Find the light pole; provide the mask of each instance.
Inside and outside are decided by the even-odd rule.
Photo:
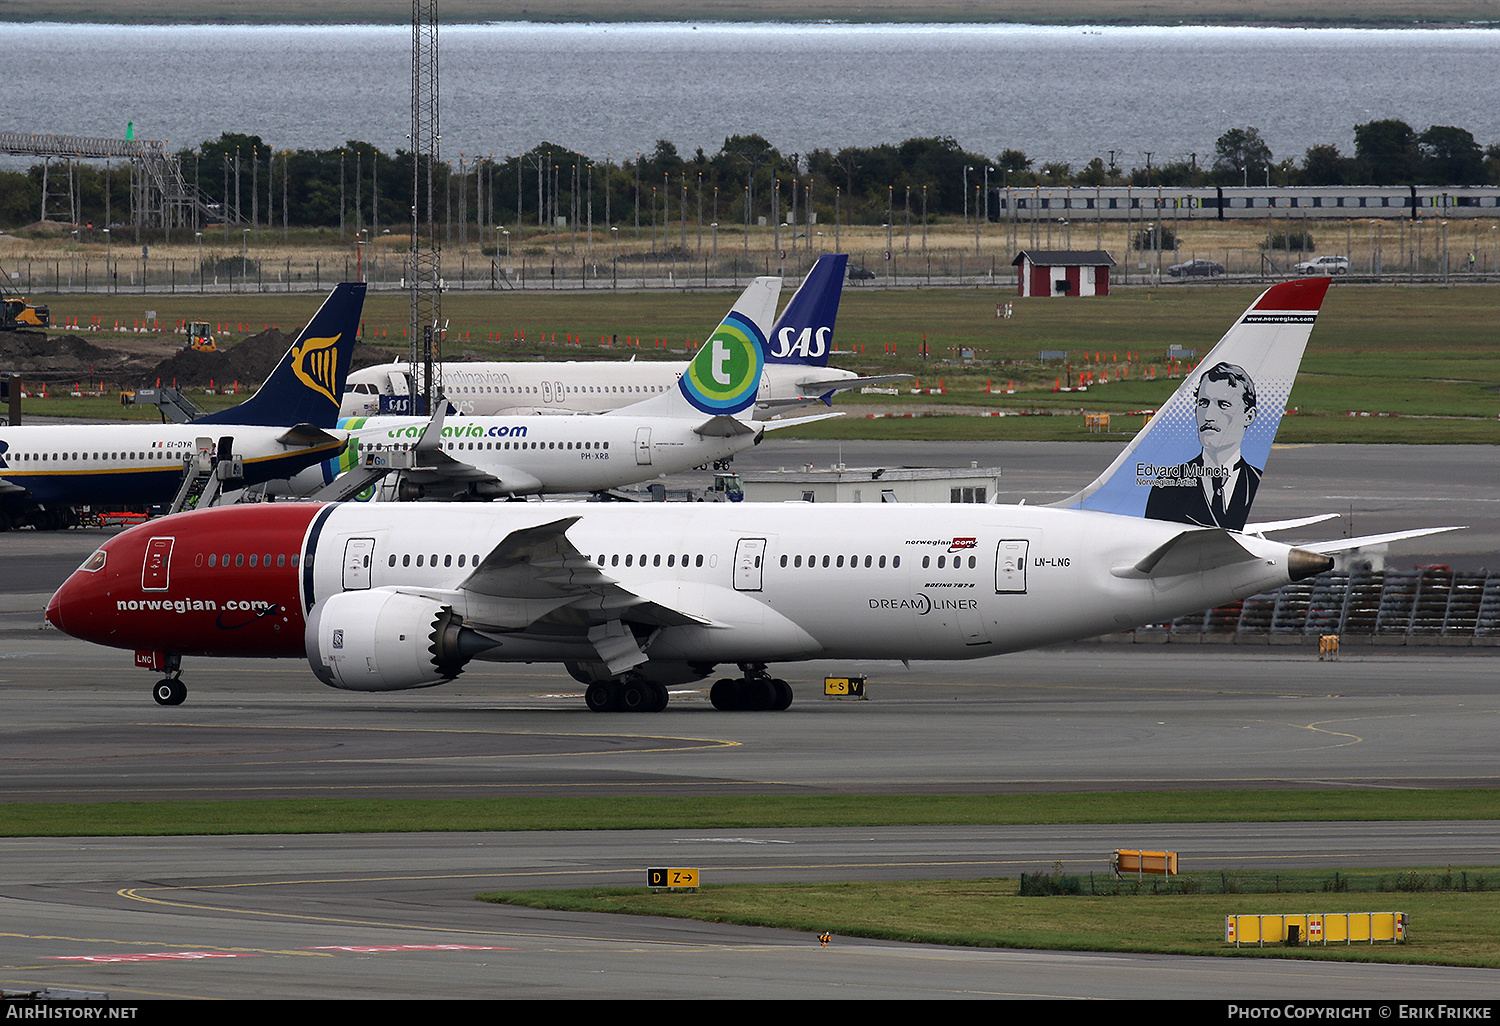
[[[967,174],[975,168],[967,165],[966,164],[963,170],[964,220],[965,225],[968,223]]]
[[[199,276],[200,294],[204,289],[204,282],[202,248],[203,232],[194,232],[197,240],[199,267]]]
[[[610,230],[614,243],[614,257],[612,263],[612,287],[617,289],[618,285],[617,277],[618,265],[618,249],[619,229],[615,226],[611,226]]]
[[[248,240],[250,229],[242,229],[242,291],[248,291]]]
[[[114,278],[111,271],[112,257],[112,236],[110,228],[104,228],[103,233],[106,239],[106,277],[109,291],[114,292]]]

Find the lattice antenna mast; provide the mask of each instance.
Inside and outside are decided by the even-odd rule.
[[[411,136],[413,167],[412,190],[412,239],[407,278],[410,300],[409,330],[411,377],[422,382],[423,413],[429,413],[442,394],[441,377],[441,255],[434,205],[434,180],[440,157],[438,30],[436,0],[413,0]]]

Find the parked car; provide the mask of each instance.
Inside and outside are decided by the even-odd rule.
[[[1300,274],[1325,275],[1340,275],[1348,273],[1351,265],[1348,258],[1341,256],[1320,256],[1314,259],[1294,265],[1294,270]]]
[[[848,270],[847,276],[848,280],[854,281],[865,280],[872,280],[876,279],[877,275],[875,271],[866,267],[855,265],[851,265]]]
[[[1168,268],[1168,274],[1173,277],[1215,277],[1225,274],[1225,269],[1223,265],[1213,261],[1199,258],[1191,260],[1184,263],[1173,265]]]

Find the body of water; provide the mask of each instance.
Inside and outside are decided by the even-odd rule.
[[[951,136],[968,150],[992,156],[1013,147],[1041,162],[1059,160],[1079,166],[1098,155],[1128,168],[1191,158],[1211,162],[1215,141],[1227,128],[1256,126],[1278,159],[1299,159],[1314,144],[1332,143],[1352,155],[1354,124],[1394,116],[1421,130],[1434,123],[1466,127],[1482,145],[1500,142],[1500,31],[1231,28],[1073,28],[1020,26],[578,25],[490,24],[443,27],[440,34],[442,156],[515,154],[545,140],[615,162],[669,139],[683,155],[718,151],[726,135],[760,133],[784,153],[898,142],[914,136]],[[137,136],[189,147],[228,131],[259,135],[276,148],[332,148],[354,138],[390,151],[408,147],[411,33],[408,27],[84,26],[11,24],[0,130],[122,137],[130,121]]]

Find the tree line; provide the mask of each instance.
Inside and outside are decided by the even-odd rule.
[[[728,136],[717,153],[682,156],[668,139],[631,159],[604,162],[547,141],[520,155],[449,158],[433,169],[439,221],[494,243],[499,229],[560,224],[650,228],[670,222],[806,224],[811,210],[820,224],[885,224],[893,218],[943,218],[975,213],[984,189],[1027,187],[1405,184],[1452,185],[1500,184],[1500,143],[1482,147],[1465,128],[1433,125],[1420,132],[1398,119],[1385,119],[1354,126],[1355,152],[1346,156],[1333,144],[1312,146],[1299,158],[1277,159],[1255,127],[1231,129],[1218,138],[1213,155],[1129,167],[1099,155],[1080,167],[1057,161],[1037,163],[1020,149],[1008,149],[994,156],[966,151],[951,137],[912,138],[900,143],[784,154],[759,134]],[[183,177],[213,207],[203,225],[225,210],[242,223],[340,229],[343,234],[400,229],[410,223],[414,156],[401,149],[390,155],[360,140],[325,150],[282,150],[253,135],[226,133],[176,155]],[[20,227],[42,219],[43,179],[48,175],[48,219],[58,220],[59,195],[70,196],[67,209],[80,225],[131,224],[134,169],[129,164],[54,164],[0,174],[0,227]]]

